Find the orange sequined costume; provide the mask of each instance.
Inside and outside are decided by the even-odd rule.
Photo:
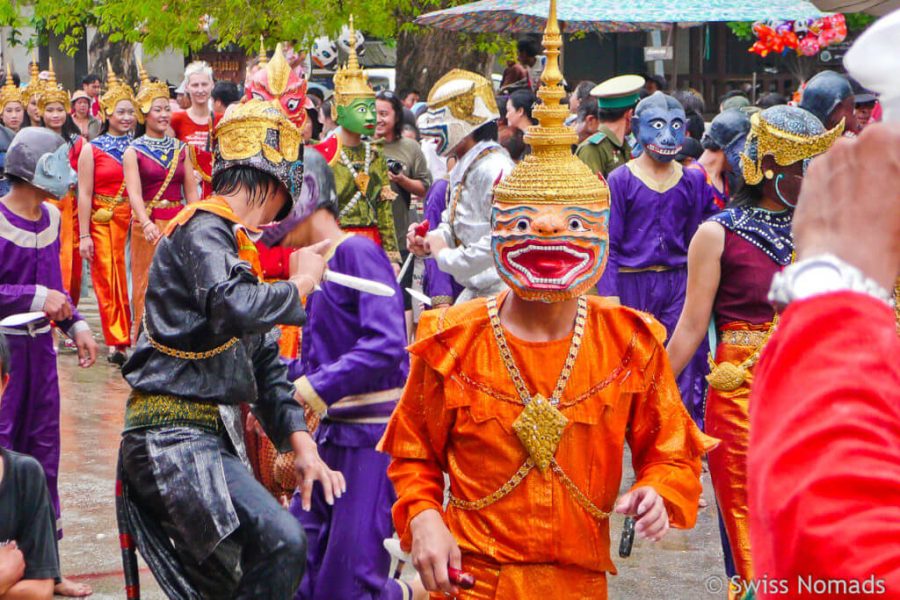
[[[514,432],[513,423],[524,409],[516,389],[505,369],[484,298],[423,315],[412,352],[411,372],[404,392],[379,448],[393,457],[389,472],[399,498],[392,511],[403,549],[410,550],[410,520],[427,508],[442,511],[444,473],[449,473],[452,501],[443,517],[463,552],[462,568],[474,574],[478,585],[459,597],[469,599],[606,598],[606,572],[616,573],[609,552],[609,525],[605,514],[611,511],[619,491],[624,441],[631,447],[637,487],[650,485],[664,498],[672,527],[687,528],[694,526],[700,492],[700,456],[716,442],[699,431],[683,408],[662,342],[665,332],[654,319],[629,309],[607,305],[604,300],[593,296],[588,299],[582,346],[558,406],[568,421],[550,466],[541,474]],[[571,337],[541,344],[517,339],[506,333],[507,344],[528,388],[548,398],[565,361]]]

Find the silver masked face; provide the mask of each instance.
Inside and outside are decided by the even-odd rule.
[[[449,156],[462,140],[474,131],[480,125],[474,125],[454,116],[448,106],[435,109],[429,109],[419,117],[417,124],[421,135],[427,137],[432,137],[438,140],[437,145],[437,152],[444,157]]]
[[[56,198],[60,198],[66,194],[70,188],[77,184],[77,173],[70,167],[69,156],[69,144],[64,144],[51,153],[44,154],[38,160],[35,170],[34,177],[31,183],[35,186],[49,193]]]

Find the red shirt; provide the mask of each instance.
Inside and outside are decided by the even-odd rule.
[[[210,134],[220,119],[220,115],[210,114],[212,121],[205,124],[199,124],[189,117],[188,111],[171,114],[170,125],[176,138],[186,143],[195,149],[197,159],[195,165],[199,170],[204,183],[204,197],[212,192],[209,183],[212,173],[213,155]]]
[[[900,340],[896,332],[895,313],[879,300],[858,293],[838,292],[798,302],[789,306],[756,369],[750,404],[751,419],[748,476],[752,550],[756,578],[772,585],[758,590],[759,599],[814,596],[818,600],[829,598],[900,598],[900,359]],[[825,580],[842,580],[825,589]],[[773,581],[789,587],[776,590]],[[827,592],[814,595],[810,589]]]

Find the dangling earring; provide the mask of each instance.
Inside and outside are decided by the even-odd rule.
[[[773,179],[774,175],[774,173],[770,168],[769,170],[765,170],[764,173],[765,178],[769,180]]]
[[[777,196],[782,203],[786,206],[792,209],[796,208],[796,204],[789,201],[784,197],[780,191],[779,186],[780,181],[784,178],[784,174],[779,174],[775,180],[774,185],[775,191]]]

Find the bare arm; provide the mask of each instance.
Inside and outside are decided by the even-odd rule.
[[[4,595],[0,596],[0,600],[52,600],[54,593],[54,583],[53,579],[44,579],[36,580],[33,579],[29,580],[21,580],[10,588]]]
[[[80,152],[78,162],[78,203],[79,233],[81,237],[90,234],[90,222],[92,201],[94,184],[94,163],[92,151],[90,144],[84,143]]]
[[[142,193],[142,187],[136,152],[133,148],[128,148],[123,155],[123,162],[125,183],[129,201],[136,220],[143,226],[149,222],[150,218],[146,209]]]
[[[198,184],[196,175],[191,159],[189,150],[185,144],[182,155],[182,159],[184,166],[184,172],[183,191],[185,200],[188,204],[200,200],[198,189]]]
[[[711,222],[706,222],[701,225],[692,239],[688,252],[688,278],[685,304],[674,332],[667,346],[673,372],[678,376],[692,358],[707,331],[714,302],[721,278],[721,257],[724,249],[725,231],[721,225]]]

